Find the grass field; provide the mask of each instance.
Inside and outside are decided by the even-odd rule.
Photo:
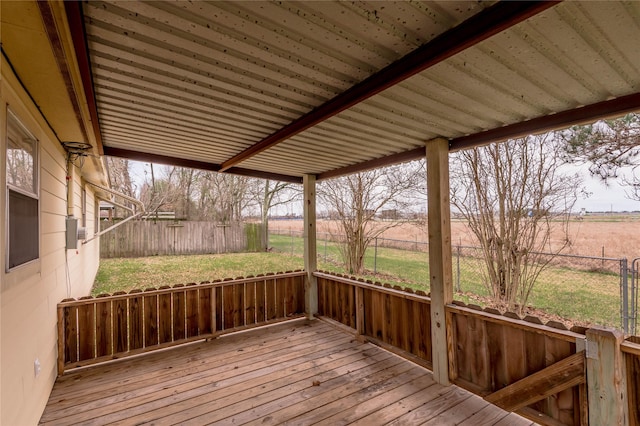
[[[587,216],[582,220],[572,220],[569,224],[569,238],[570,244],[562,253],[589,256],[603,256],[614,258],[626,258],[630,260],[640,256],[640,215],[636,214],[631,215],[599,215]],[[425,223],[405,222],[384,232],[382,237],[392,239],[424,242],[428,241],[427,227]],[[451,223],[452,241],[453,245],[478,246],[477,240],[464,221],[454,219]],[[302,220],[283,220],[281,221],[271,221],[269,226],[271,230],[279,230],[281,234],[290,231],[303,231],[303,225]],[[337,221],[318,220],[317,229],[319,236],[325,232],[342,233]],[[551,238],[553,245],[565,244],[565,234],[557,227],[554,231]]]
[[[303,268],[303,238],[272,234],[269,242],[274,251],[267,253],[250,253],[215,255],[167,256],[127,259],[103,259],[93,288],[92,295],[178,284],[294,270]],[[566,268],[554,267],[546,270],[540,277],[529,302],[534,309],[529,310],[532,315],[561,320],[569,324],[589,325],[593,324],[620,327],[620,311],[619,278],[617,274],[582,271]],[[362,278],[428,291],[429,273],[426,253],[379,247],[374,266],[374,249],[368,250],[365,261],[366,273]],[[478,258],[460,257],[460,273],[458,278],[456,260],[454,256],[454,282],[459,289],[454,295],[454,299],[486,306],[488,302],[488,292],[482,284],[482,263]],[[318,269],[345,274],[341,263],[338,249],[335,243],[318,241]]]
[[[620,327],[620,313],[619,276],[615,274],[584,271],[560,267],[550,267],[540,275],[529,301],[532,308],[528,310],[533,315],[562,320],[568,323],[588,326],[592,324]],[[363,278],[429,291],[428,253],[378,247],[374,275],[374,249],[368,249],[365,261],[365,267],[368,272]],[[489,293],[482,283],[482,275],[483,263],[479,259],[470,257],[460,257],[459,291],[455,292],[454,299],[486,306]],[[341,273],[345,273],[340,262],[339,251],[335,243],[318,241],[319,269]],[[270,246],[277,252],[301,256],[303,249],[303,239],[286,235],[270,235]],[[457,269],[454,263],[454,283],[458,283]]]
[[[192,282],[212,281],[216,279],[233,278],[252,275],[289,271],[303,268],[303,259],[285,254],[273,253],[232,253],[234,254],[175,256],[162,256],[135,258],[102,259],[101,263],[92,291],[92,295],[137,289],[156,288],[163,285],[185,284]]]

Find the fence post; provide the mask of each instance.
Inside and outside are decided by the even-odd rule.
[[[378,238],[376,237],[374,241],[374,275],[378,274],[377,273],[377,262],[378,244]]]
[[[622,328],[625,333],[629,334],[629,313],[628,282],[628,262],[626,258],[620,260],[620,272],[621,280],[620,278],[621,292],[621,314]]]
[[[355,289],[356,316],[356,330],[358,335],[362,335],[365,333],[364,310],[364,290],[361,286],[356,286]]]
[[[638,282],[638,261],[640,258],[637,258],[632,261],[631,272],[631,315],[630,334],[635,335],[636,333],[637,322],[638,312],[638,295],[639,291]]]
[[[458,292],[462,292],[461,287],[460,282],[461,284],[460,275],[460,253],[461,249],[460,245],[457,246],[456,255],[457,272],[456,283],[456,291]]]
[[[635,335],[637,330],[636,328],[638,325],[638,265],[635,258],[631,263],[631,325],[631,334]]]
[[[324,244],[324,258],[325,264],[327,261],[327,237],[325,233]]]
[[[65,360],[64,356],[65,352],[65,344],[66,344],[64,324],[64,308],[58,305],[57,310],[57,316],[58,320],[57,324],[58,338],[58,349],[57,370],[58,376],[62,376],[64,372]]]
[[[624,370],[624,358],[619,346],[625,338],[621,331],[597,327],[586,330],[586,376],[588,391],[589,425],[626,425],[628,420],[628,407],[626,393],[627,388]]]

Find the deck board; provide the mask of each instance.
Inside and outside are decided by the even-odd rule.
[[[455,386],[443,387],[434,382],[431,372],[369,343],[363,343],[326,322],[298,320],[196,343],[68,373],[57,380],[40,424],[70,425],[139,424],[171,425],[176,424],[326,424],[454,424],[462,422],[478,425],[508,424],[509,419],[523,425],[532,423],[502,410]]]

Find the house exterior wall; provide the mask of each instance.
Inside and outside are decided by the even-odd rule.
[[[2,168],[0,179],[0,234],[2,238],[0,257],[2,261],[0,291],[0,363],[1,367],[0,406],[0,425],[29,425],[38,423],[57,375],[57,303],[68,297],[81,297],[89,294],[99,263],[99,238],[83,245],[79,241],[77,250],[66,250],[67,182],[66,153],[40,113],[2,57],[0,87],[0,161]],[[13,112],[38,141],[39,165],[39,208],[40,244],[38,259],[5,272],[8,234],[6,166],[7,132],[7,107]],[[78,160],[72,174],[73,196],[72,214],[77,218],[82,217],[82,171]],[[90,185],[86,185],[86,223],[89,237],[95,233],[95,195]],[[41,371],[36,376],[34,364],[38,359]]]

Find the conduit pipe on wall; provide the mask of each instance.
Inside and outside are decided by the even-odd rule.
[[[73,161],[71,156],[68,152],[67,157],[67,171],[66,175],[67,193],[67,217],[74,217],[74,196],[73,192],[74,174],[75,173]]]
[[[108,202],[116,206],[124,209],[130,211],[132,215],[121,221],[97,233],[91,238],[82,242],[85,244],[104,234],[133,219],[141,216],[146,213],[145,208],[143,203],[136,199],[109,188],[87,181],[86,183],[98,189],[111,195],[110,199],[100,197],[96,197]],[[113,200],[116,197],[120,197],[130,202],[139,209],[128,207]]]

